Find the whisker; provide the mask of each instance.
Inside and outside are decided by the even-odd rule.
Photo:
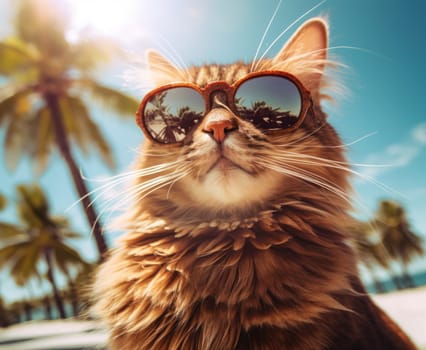
[[[143,185],[139,188],[148,188],[154,184],[155,186],[156,182],[158,182],[165,178],[165,177],[169,177],[175,173],[172,173],[164,176],[156,177],[155,178],[143,183]]]
[[[127,202],[128,198],[130,201],[131,197],[132,196],[123,196],[123,192],[117,192],[115,195],[108,199],[102,202],[102,204],[100,208],[100,211],[97,216],[94,224],[91,229],[91,234],[93,234],[93,229],[96,224],[108,209],[109,208],[110,208],[109,204],[116,200],[119,196],[120,200],[114,203],[116,203],[115,209],[123,204]],[[114,185],[110,185],[110,186],[106,188],[97,195],[96,196],[90,203],[90,205],[92,205],[109,190],[114,187]]]
[[[85,195],[80,198],[67,208],[64,212],[67,212],[86,198],[90,197],[96,193],[101,192],[101,194],[105,191],[111,188],[132,178],[140,177],[157,174],[174,168],[174,167],[182,162],[181,160],[171,162],[157,165],[149,167],[142,169],[133,170],[128,172],[113,176],[109,178],[103,180],[99,180],[89,179],[83,176],[83,179],[87,181],[108,182],[104,185],[100,186],[89,192]],[[96,200],[92,200],[90,204],[91,206]],[[95,199],[99,198],[98,194]]]
[[[335,69],[340,68],[344,69],[348,67],[343,63],[329,59],[309,59],[315,52],[319,52],[324,50],[313,50],[306,53],[294,56],[285,60],[285,64],[289,66],[292,62],[296,62],[304,58],[308,58],[303,61],[304,67],[304,72],[306,73],[308,72],[312,74],[315,73],[321,73],[319,66],[324,66],[331,67]],[[283,62],[277,62],[273,65],[269,62],[264,62],[259,68],[259,70],[263,70],[266,65],[267,70],[282,70]],[[337,85],[337,81],[334,82],[334,84]]]
[[[159,37],[165,44],[170,51],[168,52],[172,54],[168,56],[171,60],[175,66],[184,71],[186,76],[184,80],[188,80],[188,77],[190,77],[190,74],[188,70],[187,66],[182,57],[175,48],[170,41],[160,34]]]
[[[328,48],[329,52],[331,50],[336,50],[345,49],[363,52],[377,57],[387,61],[390,61],[389,57],[382,55],[379,53],[375,51],[368,49],[360,47],[344,45],[340,45],[336,46],[332,46]]]
[[[161,157],[165,158],[165,154],[164,150],[159,149],[161,150],[150,149],[152,150],[141,149],[138,147],[134,148],[129,148],[129,150],[139,156],[144,156]]]
[[[325,122],[313,130],[309,133],[300,138],[298,138],[290,142],[283,144],[274,143],[274,146],[279,146],[284,147],[289,146],[300,143],[313,135],[321,130],[326,124]]]
[[[367,181],[377,186],[385,191],[394,193],[403,196],[399,192],[383,183],[379,181],[372,177],[352,169],[347,165],[353,165],[345,162],[341,162],[314,156],[304,154],[304,155],[296,153],[286,152],[280,152],[280,154],[275,154],[270,156],[275,163],[280,166],[285,168],[288,167],[294,167],[294,165],[289,165],[293,162],[296,162],[296,164],[302,164],[314,166],[316,167],[321,166],[338,169],[347,172],[351,174]],[[354,201],[364,211],[368,211],[368,208],[364,204],[357,200]],[[328,180],[321,177],[319,177],[323,180],[327,181]],[[317,177],[317,174],[310,173]],[[296,168],[300,171],[302,169]]]
[[[326,52],[343,49],[358,51],[364,52],[373,55],[381,56],[373,51],[359,47],[351,46],[340,45],[338,46],[330,46],[330,47],[313,50],[297,55],[292,55],[291,57],[287,58],[286,62],[296,61],[313,56],[318,53]],[[344,68],[348,66],[341,62],[336,61],[332,61],[325,59],[324,63],[329,65],[338,66]],[[274,69],[283,64],[279,62],[269,67],[269,69]],[[386,56],[381,58],[386,59]],[[320,60],[316,60],[317,63]]]
[[[323,164],[329,164],[347,168],[348,171],[354,171],[348,165],[354,166],[363,167],[376,167],[380,168],[385,167],[391,167],[395,165],[389,164],[376,164],[356,163],[352,163],[345,161],[341,161],[329,159],[307,154],[300,154],[295,152],[287,151],[282,151],[284,152],[278,151],[285,157],[290,156],[290,158],[297,159],[301,162],[307,161],[307,159],[311,160],[316,160],[317,162],[312,164],[320,165]]]
[[[271,163],[270,164],[266,158],[266,163],[262,163],[271,170],[300,179],[309,183],[314,184],[336,195],[341,198],[351,206],[353,203],[357,204],[358,208],[366,212],[370,213],[370,211],[366,205],[362,202],[355,198],[351,198],[344,190],[338,188],[333,184],[328,183],[327,184],[328,180],[321,177],[320,176],[318,180],[318,175],[297,167],[291,166],[294,170],[288,169],[289,165],[287,164],[283,165]],[[323,178],[325,182],[321,181]]]
[[[169,45],[167,41],[163,36],[159,35],[159,39],[164,43],[167,45],[159,45],[159,52],[171,62],[175,67],[180,69],[181,68],[181,64],[174,56],[170,49]],[[157,64],[156,67],[159,67],[163,64]],[[169,66],[165,64],[164,66],[168,67]],[[159,44],[159,42],[157,39],[157,44]]]
[[[273,161],[267,158],[263,158],[264,162],[263,165],[272,170],[278,172],[291,176],[298,178],[309,183],[315,184],[325,189],[341,198],[351,205],[353,203],[357,204],[359,208],[366,212],[370,212],[367,206],[363,203],[355,198],[351,198],[344,190],[336,186],[327,179],[315,173],[309,171],[287,163],[283,164],[280,162]]]
[[[168,185],[173,184],[182,179],[186,176],[190,174],[190,171],[186,171],[188,172],[182,174],[176,178],[172,179],[168,181],[163,184],[159,185],[155,188],[154,188],[143,195],[140,199],[143,199],[155,191]],[[170,194],[170,188],[167,192],[167,199]]]
[[[181,170],[180,168],[179,171],[183,172],[183,175],[174,180],[170,185],[170,186],[167,192],[166,197],[168,199],[172,188],[174,184],[182,178],[190,174],[191,172],[190,166],[188,165],[185,169],[184,165]]]
[[[345,149],[372,136],[378,133],[376,132],[372,132],[357,139],[349,143],[347,143],[339,145],[312,145],[306,144],[302,147],[307,148],[311,148],[330,149],[341,149],[339,148]],[[280,146],[285,147],[296,143],[305,139],[307,138],[303,137],[290,143],[284,144],[273,144],[279,147]],[[308,134],[307,136],[312,136],[313,134],[319,130],[319,128],[313,132]],[[325,125],[323,123],[320,128]]]
[[[138,198],[138,200],[141,200],[159,189],[164,187],[170,184],[172,184],[178,181],[189,174],[190,172],[188,171],[186,172],[165,178],[163,178],[158,181],[153,182],[149,184],[150,185],[145,187],[146,183],[142,186],[137,187],[136,189],[132,191],[129,195],[124,198],[125,199],[124,203],[133,199],[134,198]],[[113,211],[114,211],[122,204],[118,202],[118,204],[112,207]],[[166,195],[169,196],[169,190]],[[137,196],[142,195],[141,198]]]
[[[159,72],[161,72],[168,76],[172,76],[176,74],[176,72],[179,72],[179,77],[182,81],[186,81],[187,80],[185,76],[182,72],[181,70],[176,71],[169,66],[163,63],[156,63],[151,65],[152,68]]]
[[[104,215],[106,212],[110,212],[106,219],[106,221],[110,221],[113,213],[117,212],[120,208],[124,208],[124,207],[127,203],[131,203],[141,192],[146,190],[148,189],[140,189],[136,186],[135,188],[129,191],[128,190],[124,196],[122,192],[119,196],[116,196],[121,198],[117,201],[114,200],[117,198],[113,198],[106,202],[104,207],[99,214],[100,217]],[[156,184],[151,184],[151,188],[155,188]]]
[[[310,13],[322,5],[327,0],[322,0],[322,1],[300,16],[295,20],[285,29],[279,34],[276,38],[267,48],[259,59],[257,63],[255,65],[253,70],[255,71],[256,70],[258,65],[265,57],[275,44],[295,25],[302,19],[308,15]]]
[[[366,167],[371,167],[375,165],[365,164],[349,163],[305,154],[300,154],[293,152],[279,152],[282,153],[277,159],[277,155],[271,156],[280,161],[288,161],[297,160],[297,164],[301,164],[317,166],[321,166],[338,169],[347,172],[360,178],[366,180],[384,190],[388,192],[392,192],[401,195],[399,192],[372,177],[362,173],[350,168],[349,165],[353,166]],[[381,167],[381,165],[376,165],[377,167]]]
[[[98,187],[89,192],[70,205],[66,210],[65,208],[65,212],[67,212],[83,201],[84,199],[89,197],[95,194],[95,193],[103,191],[115,186],[115,185],[125,181],[128,178],[125,178],[121,179],[117,179],[113,181],[109,181],[107,184]],[[92,200],[89,205],[92,205],[94,201]],[[130,176],[131,175],[127,176],[130,177]]]
[[[352,200],[344,190],[340,189],[333,184],[328,183],[328,180],[320,176],[305,169],[302,169],[292,165],[286,164],[284,168],[281,164],[277,163],[267,160],[263,164],[268,166],[269,169],[288,175],[290,175],[305,181],[309,183],[315,184],[325,189],[343,199],[350,204],[352,203]],[[294,168],[296,170],[290,170]]]
[[[335,185],[328,180],[328,179],[320,175],[309,170],[297,167],[293,162],[293,164],[289,163],[287,158],[287,162],[282,162],[282,158],[277,159],[271,158],[270,157],[267,161],[268,163],[273,164],[279,166],[281,166],[286,169],[289,167],[297,170],[309,175],[311,175],[317,179],[319,179],[325,182],[325,183],[329,183],[333,185]],[[296,164],[304,164],[302,163],[298,161]]]
[[[281,5],[282,1],[283,0],[279,0],[279,1],[269,22],[263,34],[260,42],[258,46],[254,57],[250,68],[249,72],[253,72],[255,66],[257,61],[256,60],[261,48],[262,47],[267,34],[272,24]]]
[[[108,219],[111,217],[112,213],[116,212],[118,209],[139,196],[139,195],[143,194],[144,195],[138,199],[140,200],[157,190],[172,183],[174,183],[189,174],[189,170],[182,169],[182,171],[178,173],[172,173],[168,175],[152,179],[140,185],[133,188],[129,191],[123,196],[123,193],[119,193],[116,197],[111,198],[103,204],[105,205],[101,210],[95,222],[97,222],[107,211],[110,212]],[[120,201],[115,201],[117,196],[120,196]],[[109,205],[110,203],[114,203],[114,205]],[[92,230],[93,233],[93,227]]]

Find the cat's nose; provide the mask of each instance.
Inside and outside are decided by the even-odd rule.
[[[207,133],[210,133],[215,141],[218,143],[222,143],[226,137],[229,132],[236,129],[237,125],[236,120],[232,112],[224,108],[214,108],[205,116],[202,130]]]

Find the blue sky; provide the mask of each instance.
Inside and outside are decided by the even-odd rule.
[[[331,122],[341,135],[345,143],[351,144],[349,156],[353,163],[387,165],[383,167],[354,167],[362,174],[373,177],[384,186],[360,179],[353,180],[357,194],[358,208],[357,215],[365,218],[372,214],[379,198],[395,198],[404,204],[415,230],[426,238],[426,111],[424,107],[426,72],[426,54],[424,22],[426,18],[426,2],[419,0],[404,2],[400,0],[363,0],[353,1],[329,0],[322,3],[316,0],[283,0],[260,52],[264,51],[284,29],[300,16],[319,4],[305,19],[318,15],[328,16],[330,24],[330,46],[337,47],[330,52],[348,66],[339,74],[347,90],[345,96],[337,97],[338,105],[327,107]],[[186,64],[199,64],[211,62],[231,62],[242,59],[248,61],[253,58],[264,31],[279,1],[251,0],[186,1],[160,0],[154,2],[131,0],[112,1],[86,0],[70,1],[77,15],[71,39],[78,35],[78,29],[89,23],[93,29],[114,37],[133,55],[142,59],[145,49],[153,47],[173,55],[177,52]],[[128,168],[142,139],[142,134],[131,118],[120,119],[97,107],[93,113],[113,146],[120,172]],[[39,178],[48,193],[55,212],[60,215],[77,200],[63,163],[56,155],[52,160],[48,171]],[[143,84],[135,79],[123,80],[123,72],[130,64],[124,63],[101,71],[98,78],[141,99],[143,92],[139,86]],[[9,173],[4,167],[3,154],[0,154],[0,191],[12,197],[15,183],[34,181],[34,175],[28,162],[23,162],[15,173]],[[91,179],[112,175],[94,155],[86,159],[78,155],[85,175]],[[15,0],[0,0],[0,38],[11,33],[10,20],[14,10]],[[83,233],[89,231],[78,207],[77,205],[65,213],[71,217],[75,228]],[[88,239],[77,245],[82,253],[89,258],[94,256],[92,240]],[[303,20],[285,34],[267,54],[273,56]],[[0,219],[13,219],[12,208],[1,215]],[[423,259],[415,265],[416,269],[426,268],[426,263]],[[0,144],[5,139],[0,129]],[[90,181],[90,187],[95,188],[98,184]],[[367,136],[359,142],[353,142]]]

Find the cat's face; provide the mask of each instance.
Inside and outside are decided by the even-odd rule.
[[[277,70],[293,74],[310,94],[313,104],[309,109],[303,122],[298,128],[273,132],[257,127],[234,112],[227,104],[226,98],[204,114],[202,119],[178,145],[161,144],[151,140],[146,140],[137,167],[153,169],[149,174],[139,179],[141,201],[158,216],[163,209],[182,217],[188,215],[210,220],[221,215],[243,217],[282,202],[289,198],[294,198],[307,192],[312,192],[312,196],[322,196],[326,192],[344,191],[347,186],[345,172],[335,168],[344,161],[338,137],[327,123],[319,105],[323,87],[326,83],[322,72],[326,64],[327,30],[325,23],[318,18],[304,24],[274,59],[264,59],[253,64],[211,65],[182,70],[175,67],[153,50],[148,53],[148,62],[157,86],[174,82],[189,82],[203,88],[217,81],[227,82],[230,86],[253,71],[266,71]]]
[[[219,107],[209,112],[191,136],[192,140],[185,148],[186,157],[196,170],[189,176],[182,179],[181,184],[193,201],[201,205],[219,209],[225,209],[230,208],[234,209],[243,208],[268,200],[278,189],[282,175],[269,169],[264,165],[269,154],[274,152],[271,148],[271,142],[265,134],[250,123],[240,118],[230,110]],[[214,124],[216,120],[221,120],[216,126],[209,128],[210,124]]]

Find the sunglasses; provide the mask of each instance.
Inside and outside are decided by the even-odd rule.
[[[259,129],[266,132],[281,130],[292,130],[300,126],[312,104],[311,96],[298,79],[289,73],[277,71],[268,71],[251,73],[231,85],[223,81],[212,82],[203,88],[191,83],[173,83],[162,86],[151,91],[143,98],[136,114],[137,123],[149,139],[160,144],[181,144],[197,127],[208,112],[217,105],[229,107],[235,115],[244,120],[249,122]]]

